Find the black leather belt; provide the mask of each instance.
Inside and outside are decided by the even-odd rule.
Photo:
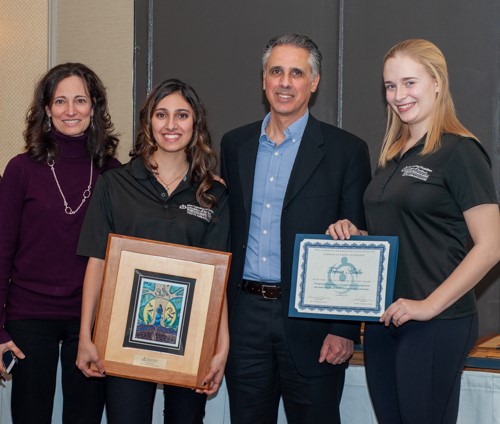
[[[281,286],[274,284],[269,284],[253,281],[247,280],[243,280],[241,285],[242,289],[251,294],[260,296],[265,299],[274,300],[281,298]]]

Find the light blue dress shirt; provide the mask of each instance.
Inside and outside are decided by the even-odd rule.
[[[284,198],[291,172],[309,116],[309,110],[303,116],[292,124],[284,131],[285,139],[279,146],[266,136],[266,128],[270,120],[270,112],[263,121],[259,143],[255,171],[249,232],[243,277],[244,279],[269,283],[279,283],[281,279],[281,260],[280,256],[281,246],[280,238],[281,228],[281,217]]]

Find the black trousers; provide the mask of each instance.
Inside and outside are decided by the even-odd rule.
[[[7,322],[6,327],[14,342],[22,350],[26,357],[15,366],[12,373],[12,396],[11,400],[12,418],[14,424],[50,424],[52,420],[53,405],[58,363],[60,357],[62,370],[63,413],[62,422],[66,424],[100,424],[104,405],[104,382],[99,379],[88,379],[79,371],[75,364],[77,353],[80,321],[50,320],[15,320]]]
[[[231,343],[226,372],[226,380],[230,403],[231,424],[275,424],[277,420],[280,396],[283,400],[288,424],[331,424],[340,423],[339,407],[345,376],[345,370],[317,377],[302,376],[298,373],[289,351],[284,328],[282,308],[288,305],[282,305],[281,300],[267,300],[242,291],[231,317],[230,328]],[[318,359],[321,347],[318,345]]]
[[[387,327],[378,323],[367,323],[365,327],[365,351],[364,356],[369,393],[379,424],[455,424],[457,420],[462,370],[467,356],[477,337],[478,328],[477,315],[473,315],[462,318],[446,320],[436,319],[424,322],[411,321],[398,328],[393,326]]]
[[[154,400],[158,384],[153,383],[116,377],[106,376],[106,409],[108,424],[148,424],[152,422]],[[164,424],[202,424],[205,411],[207,396],[203,394],[199,394],[190,389],[165,385],[164,390]]]

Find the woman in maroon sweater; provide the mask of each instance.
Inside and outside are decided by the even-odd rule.
[[[66,63],[52,68],[38,83],[27,117],[27,126],[24,133],[26,152],[13,158],[6,167],[0,188],[0,352],[11,350],[20,360],[12,372],[12,416],[15,423],[51,423],[58,357],[62,362],[63,423],[100,423],[104,402],[102,384],[85,378],[75,366],[79,330],[82,286],[87,259],[76,255],[76,248],[81,226],[97,176],[105,170],[120,165],[114,156],[118,142],[108,111],[105,88],[95,73],[84,65],[77,63]],[[6,371],[0,363],[0,372]]]

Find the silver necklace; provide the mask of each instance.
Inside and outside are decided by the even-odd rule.
[[[165,188],[167,191],[168,193],[169,191],[169,186],[171,185],[180,178],[186,174],[189,168],[189,163],[184,171],[168,183],[165,182],[160,176],[159,172],[157,171],[156,170],[155,175],[160,182]]]
[[[93,163],[91,158],[90,162],[90,176],[89,183],[87,187],[83,192],[83,197],[81,202],[79,206],[74,210],[69,206],[67,201],[62,190],[55,171],[54,164],[54,160],[49,156],[47,163],[51,170],[53,174],[55,181],[60,193],[64,203],[65,209],[64,208],[65,213],[69,215],[73,215],[77,213],[85,202],[91,195],[91,189],[93,173]]]

